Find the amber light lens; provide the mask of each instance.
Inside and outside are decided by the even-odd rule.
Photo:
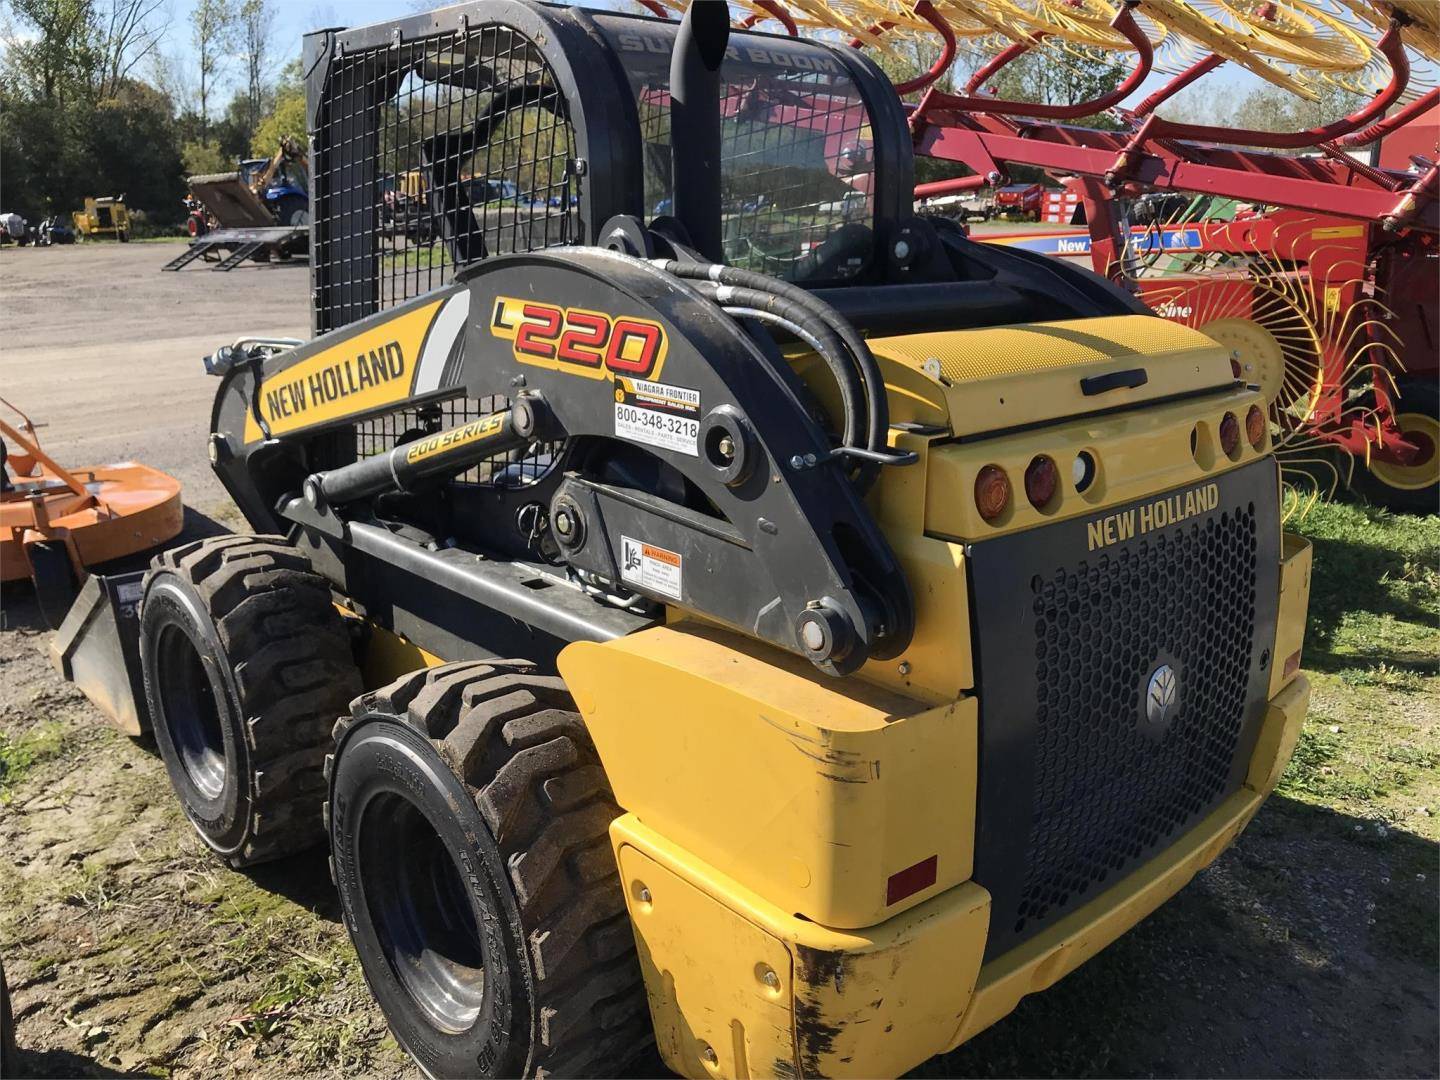
[[[1264,443],[1267,425],[1265,414],[1258,405],[1252,405],[1247,413],[1246,422],[1246,435],[1251,446],[1257,451],[1261,449]]]
[[[1024,479],[1026,493],[1030,502],[1035,508],[1040,509],[1047,505],[1055,495],[1059,478],[1058,470],[1053,460],[1047,456],[1039,455],[1034,458],[1027,468]]]
[[[1227,412],[1222,419],[1219,426],[1219,438],[1222,451],[1229,457],[1233,457],[1238,449],[1240,436],[1239,422],[1234,414]]]
[[[977,508],[982,518],[987,521],[993,521],[1004,513],[1009,504],[1011,496],[1010,482],[1004,470],[994,465],[987,465],[980,470],[975,483],[975,499]]]

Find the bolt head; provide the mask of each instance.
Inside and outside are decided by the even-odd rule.
[[[898,666],[899,674],[903,676],[908,676],[912,670],[911,664],[907,661],[902,661]]]
[[[735,448],[733,440],[730,436],[726,435],[721,437],[718,443],[718,450],[722,457],[729,459],[734,457]]]
[[[800,455],[793,455],[790,460],[789,463],[792,469],[799,470],[805,468],[805,459]]]
[[[773,969],[766,968],[762,976],[762,980],[763,984],[772,989],[779,989],[779,977]]]
[[[718,1056],[713,1048],[707,1044],[702,1044],[701,1057],[708,1065],[715,1065],[718,1061]]]
[[[647,904],[652,903],[652,895],[648,887],[642,886],[639,891],[638,896],[641,902]]]
[[[556,513],[554,521],[555,528],[558,533],[563,536],[569,536],[573,529],[573,522],[569,513],[565,510],[561,510]]]
[[[903,261],[910,256],[912,249],[910,244],[907,240],[901,239],[896,242],[893,247],[893,253],[896,259]]]

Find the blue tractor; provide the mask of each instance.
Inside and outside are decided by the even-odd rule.
[[[269,159],[249,159],[241,161],[239,167],[240,178],[272,214],[279,225],[297,226],[309,224],[308,163],[304,152],[287,139],[274,157]]]

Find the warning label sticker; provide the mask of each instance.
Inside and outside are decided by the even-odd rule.
[[[701,399],[699,391],[670,384],[634,379],[618,378],[615,383],[615,435],[639,443],[698,457],[698,435],[700,424]]]
[[[678,600],[682,599],[682,556],[677,553],[622,535],[621,574],[623,579],[644,589]]]

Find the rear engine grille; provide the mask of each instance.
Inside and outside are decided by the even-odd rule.
[[[1227,791],[1245,717],[1247,682],[1254,647],[1257,553],[1254,507],[1247,507],[1140,542],[1135,549],[1101,556],[1032,583],[1037,687],[1035,778],[1029,864],[1014,926],[1016,932],[1079,899],[1192,823]],[[1134,718],[1158,662],[1169,662],[1184,690],[1176,714],[1162,735]]]
[[[1076,519],[971,546],[970,557],[977,648],[981,738],[975,879],[993,896],[988,956],[995,956],[1071,912],[1172,843],[1241,785],[1265,708],[1278,588],[1278,513],[1274,462],[1261,462],[1227,474],[1188,505],[1213,507],[1161,528],[1129,527],[1122,541],[1090,551],[1092,521]],[[1151,678],[1167,666],[1174,673],[1175,696],[1168,709],[1146,710]],[[1109,512],[1132,522],[1154,521],[1157,505],[1185,507],[1183,491],[1178,498],[1149,500]]]

